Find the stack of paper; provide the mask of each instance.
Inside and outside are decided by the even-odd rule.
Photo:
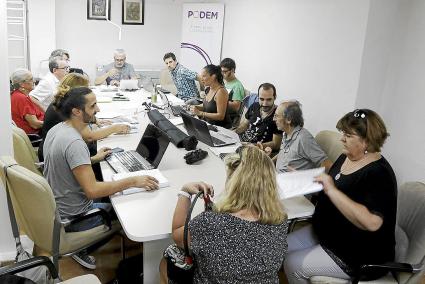
[[[159,184],[159,188],[167,187],[169,186],[169,182],[158,169],[153,169],[151,170],[143,170],[134,172],[124,173],[118,173],[113,175],[112,178],[114,181],[123,179],[129,177],[147,175],[151,176],[157,179]],[[133,187],[122,191],[122,194],[129,194],[146,191],[146,189],[144,188],[137,188]]]
[[[323,189],[323,187],[321,184],[314,181],[315,177],[323,173],[324,173],[324,167],[320,168],[307,170],[300,170],[291,172],[281,173],[277,174],[277,181],[279,189],[280,198],[283,199],[291,198],[291,197],[303,195],[319,191]]]

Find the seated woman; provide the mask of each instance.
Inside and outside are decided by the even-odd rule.
[[[11,76],[13,91],[11,94],[11,109],[12,119],[18,127],[24,130],[28,134],[39,134],[40,129],[43,125],[44,115],[44,111],[30,100],[29,93],[33,90],[34,84],[33,77],[30,71],[26,69],[17,69]]]
[[[224,193],[212,211],[202,213],[190,221],[188,238],[190,247],[195,261],[194,283],[227,283],[231,278],[233,283],[278,283],[278,272],[282,265],[287,249],[286,237],[287,227],[287,218],[280,202],[277,189],[274,165],[269,157],[259,149],[253,146],[240,147],[237,154],[226,157],[227,180]],[[183,247],[183,233],[185,220],[190,204],[190,196],[203,190],[204,194],[212,194],[212,186],[204,182],[185,184],[179,194],[173,220],[172,231],[173,239],[179,247]],[[164,258],[160,266],[161,275],[161,283],[167,283],[167,263]]]
[[[229,96],[227,91],[224,87],[223,75],[222,75],[220,66],[210,64],[204,67],[201,73],[202,84],[209,87],[209,91],[206,95],[203,101],[203,105],[193,106],[191,107],[191,111],[199,117],[205,120],[209,123],[227,128],[229,128],[232,126],[232,122],[228,113],[228,104]]]
[[[319,194],[312,225],[303,228],[288,235],[288,255],[285,261],[285,272],[290,283],[308,283],[311,276],[318,275],[349,279],[357,273],[360,266],[364,264],[378,264],[394,260],[395,248],[395,228],[397,204],[397,188],[395,175],[388,161],[380,154],[380,150],[388,135],[385,125],[379,115],[370,109],[359,109],[347,114],[339,120],[336,126],[343,134],[341,140],[344,146],[344,152],[330,168],[329,175],[323,174],[315,179],[323,184],[324,190]],[[370,279],[381,277],[380,273],[371,273],[366,277]]]

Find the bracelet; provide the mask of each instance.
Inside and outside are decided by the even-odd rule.
[[[205,112],[202,112],[202,119],[205,119]]]
[[[190,201],[191,199],[191,194],[190,194],[187,192],[180,190],[177,194],[178,196],[182,196],[188,198]]]

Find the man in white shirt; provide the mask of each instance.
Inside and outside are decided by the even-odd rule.
[[[35,103],[41,108],[45,111],[52,101],[54,96],[57,91],[57,87],[60,81],[65,75],[69,73],[69,67],[68,62],[60,57],[51,57],[49,60],[49,67],[50,73],[43,77],[43,78],[30,94],[29,94],[33,101]]]

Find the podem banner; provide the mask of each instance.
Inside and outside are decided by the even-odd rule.
[[[204,67],[209,64],[219,64],[221,55],[222,38],[224,17],[224,4],[220,3],[185,3],[183,7],[182,36],[180,62],[186,67],[193,71],[198,72]]]

